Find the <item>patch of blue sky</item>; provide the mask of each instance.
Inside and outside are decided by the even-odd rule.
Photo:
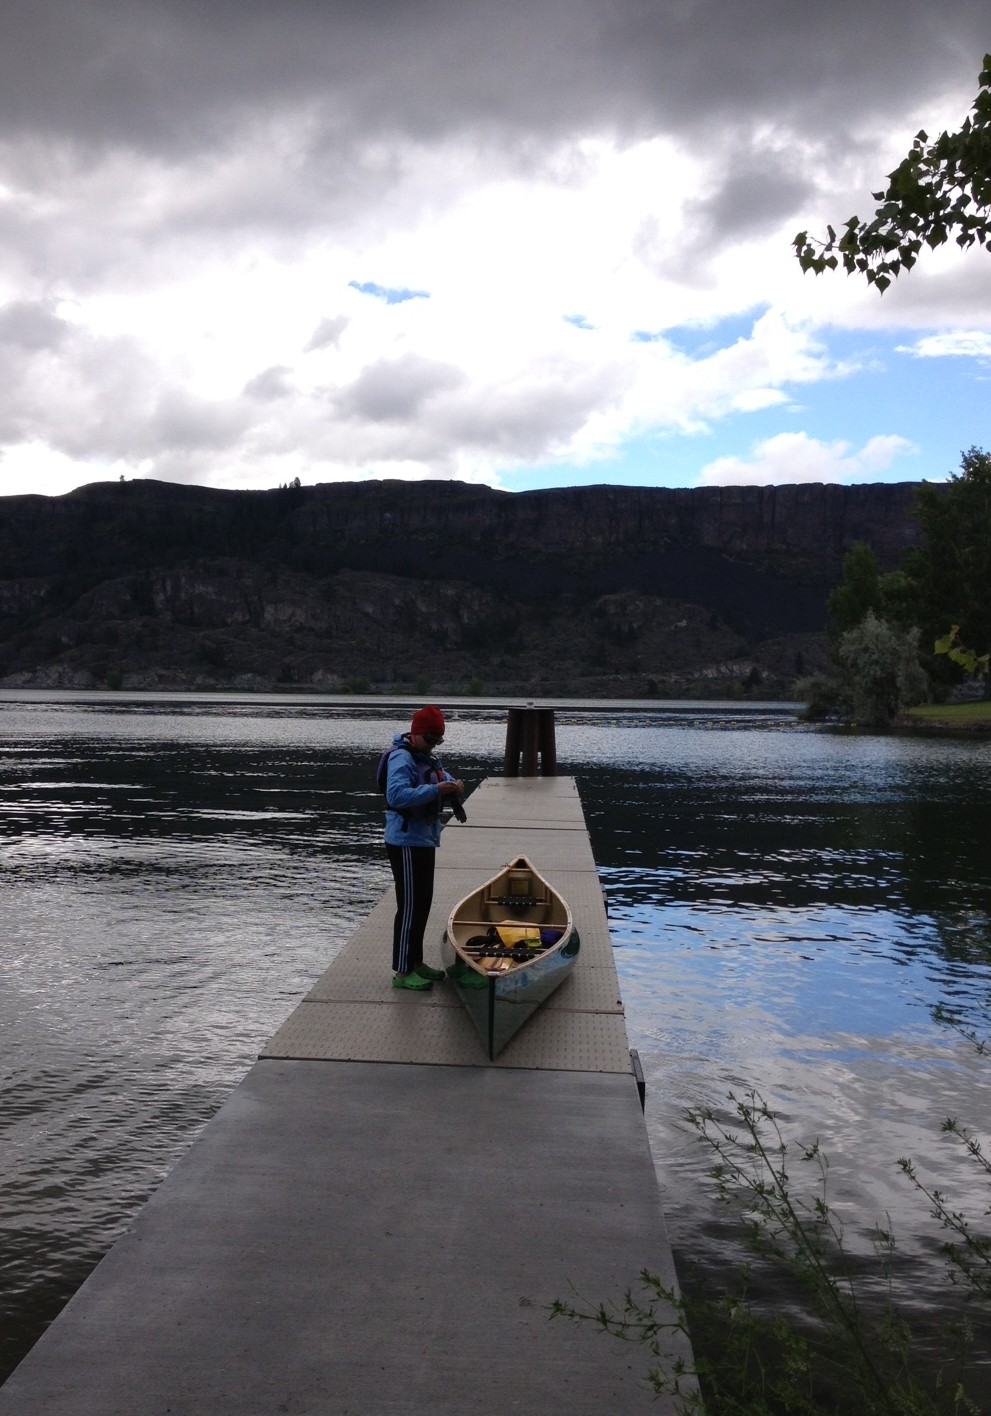
[[[988,416],[991,365],[977,358],[958,356],[920,357],[911,352],[925,333],[830,330],[819,332],[832,362],[852,366],[851,374],[782,386],[787,399],[769,407],[712,417],[704,427],[690,433],[660,429],[632,436],[607,457],[582,463],[532,465],[505,472],[501,484],[513,491],[552,486],[610,484],[679,487],[698,486],[702,469],[720,457],[749,458],[756,446],[784,433],[801,434],[825,444],[844,444],[854,457],[874,438],[899,437],[909,444],[886,465],[857,479],[881,482],[940,481],[959,468],[961,453],[973,446],[991,450],[991,421]],[[700,359],[709,352],[706,337],[719,348],[751,333],[752,315],[698,332],[692,356]],[[683,329],[663,335],[685,343]]]
[[[754,416],[750,423],[756,439],[774,435],[766,430],[777,424],[777,431],[800,430],[821,441],[846,441],[856,450],[876,436],[899,436],[913,444],[917,452],[899,457],[881,480],[941,480],[959,468],[961,451],[991,443],[988,406],[991,389],[991,365],[971,356],[920,357],[911,352],[924,334],[830,331],[824,336],[832,359],[855,364],[855,372],[844,377],[791,387],[789,403]]]
[[[689,436],[673,434],[648,434],[629,439],[611,455],[581,463],[550,463],[514,468],[503,473],[500,479],[502,486],[511,491],[535,490],[548,487],[583,486],[606,484],[629,486],[684,487],[697,485],[699,469],[709,458],[710,435]]]
[[[721,349],[730,348],[740,341],[751,338],[755,324],[767,311],[768,305],[761,305],[709,323],[692,323],[672,326],[659,331],[637,330],[632,337],[635,342],[650,342],[662,339],[673,348],[693,359],[706,358]]]
[[[570,314],[563,317],[565,321],[577,328],[584,330],[592,330],[596,327],[582,314]]]
[[[411,300],[429,298],[431,292],[404,287],[394,287],[384,286],[372,281],[362,282],[351,280],[348,285],[359,292],[379,299],[390,305],[401,303]]]

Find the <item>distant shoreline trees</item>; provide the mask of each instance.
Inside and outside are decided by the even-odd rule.
[[[959,641],[979,657],[991,649],[991,454],[973,447],[962,455],[961,470],[944,485],[923,484],[918,491],[917,512],[925,543],[908,556],[904,569],[910,585],[923,644],[934,645],[956,625]],[[955,665],[948,656],[932,662],[928,670],[938,684],[951,685],[961,680],[967,668],[959,659]],[[986,679],[985,697],[991,686]]]
[[[923,535],[923,543],[908,554],[901,568],[882,576],[872,548],[857,542],[844,558],[842,580],[828,598],[830,649],[839,674],[834,679],[818,676],[797,682],[794,692],[807,703],[806,717],[813,720],[836,714],[871,728],[884,728],[901,711],[929,697],[942,699],[965,678],[984,676],[984,697],[991,697],[991,491],[991,454],[973,447],[962,455],[961,470],[944,484],[924,484],[918,489],[916,512]]]

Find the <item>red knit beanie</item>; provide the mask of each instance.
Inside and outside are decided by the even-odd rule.
[[[412,717],[411,726],[411,736],[427,735],[442,737],[445,731],[445,721],[440,709],[430,704],[416,711]]]

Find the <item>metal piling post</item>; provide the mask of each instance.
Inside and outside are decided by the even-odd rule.
[[[557,776],[554,709],[526,707],[508,709],[506,742],[503,773],[504,777]]]

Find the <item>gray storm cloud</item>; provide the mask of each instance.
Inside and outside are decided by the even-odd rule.
[[[887,0],[855,7],[798,6],[788,0],[608,0],[501,1],[499,6],[455,0],[356,0],[352,3],[293,0],[201,4],[200,0],[86,0],[15,0],[5,6],[0,64],[0,121],[6,131],[101,145],[122,143],[158,153],[182,153],[223,139],[231,124],[263,110],[316,106],[327,125],[429,138],[468,127],[549,133],[612,124],[692,130],[735,117],[737,123],[802,112],[806,124],[831,126],[851,115],[890,111],[924,75],[928,88],[953,79],[963,56],[978,64],[988,20],[984,3]]]
[[[951,90],[970,96],[987,38],[987,0],[890,0],[850,7],[796,5],[790,0],[519,0],[208,0],[7,0],[0,29],[0,427],[5,441],[30,440],[70,456],[211,476],[210,455],[248,458],[252,448],[297,446],[301,465],[332,443],[360,464],[368,451],[354,439],[356,425],[379,429],[368,447],[424,447],[433,467],[457,467],[459,446],[538,459],[622,405],[630,380],[628,353],[617,344],[599,368],[552,363],[564,375],[545,379],[523,346],[514,371],[473,375],[440,343],[405,349],[385,330],[380,348],[361,341],[368,315],[346,299],[354,280],[422,283],[416,270],[378,271],[362,258],[390,231],[426,229],[442,205],[453,209],[484,181],[543,181],[555,190],[577,189],[591,163],[581,144],[671,139],[701,174],[673,237],[660,211],[642,224],[640,259],[658,278],[711,286],[710,266],[727,247],[806,220],[818,201],[848,201],[846,167],[871,159],[874,140],[896,143],[899,123]],[[201,266],[247,273],[266,260],[289,268],[315,249],[354,253],[354,266],[314,290],[306,330],[257,356],[229,385],[205,391],[175,353],[166,361],[143,312],[128,325],[118,311],[148,288],[176,288]],[[114,304],[108,327],[91,332],[68,323],[59,309],[92,296]],[[919,281],[904,300],[931,314],[934,285]],[[965,308],[974,282],[946,277],[946,297]],[[656,315],[635,312],[630,327],[660,328]],[[326,361],[310,382],[296,376],[305,361]],[[333,436],[333,419],[348,424],[347,436]],[[190,368],[200,338],[189,329]],[[284,475],[259,463],[258,477]]]
[[[376,422],[391,422],[417,416],[431,398],[462,383],[465,378],[456,367],[408,353],[397,359],[379,361],[367,367],[353,384],[338,395],[338,405],[346,416],[356,416]]]
[[[57,348],[69,336],[71,328],[54,310],[49,302],[35,301],[13,301],[0,311],[0,346],[6,346],[23,351],[51,350]]]

